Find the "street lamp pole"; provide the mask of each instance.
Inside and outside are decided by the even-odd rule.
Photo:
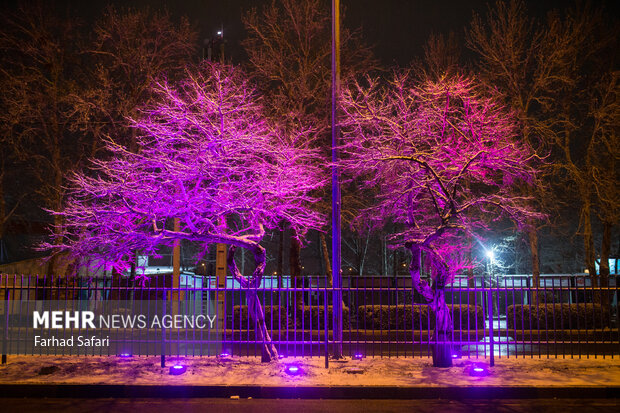
[[[331,120],[332,142],[331,152],[332,156],[332,275],[333,279],[332,286],[333,290],[332,295],[333,323],[334,358],[342,358],[342,291],[341,268],[341,197],[339,179],[339,173],[337,165],[338,157],[338,149],[339,128],[337,118],[338,97],[340,86],[340,25],[339,0],[332,0],[332,86],[331,90],[332,94]]]

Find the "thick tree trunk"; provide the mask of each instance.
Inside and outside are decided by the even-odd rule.
[[[254,321],[256,336],[256,340],[263,343],[261,351],[261,362],[269,362],[273,360],[277,360],[278,356],[277,351],[273,345],[269,332],[266,325],[263,308],[258,297],[256,289],[249,289],[247,295],[247,300],[248,312],[250,316]]]
[[[237,247],[232,245],[229,249],[227,259],[228,267],[235,278],[247,292],[246,298],[248,309],[248,313],[254,322],[258,342],[262,341],[261,358],[261,362],[269,362],[273,360],[278,360],[278,353],[273,343],[266,325],[263,308],[258,298],[257,289],[261,282],[265,267],[265,261],[266,253],[264,248],[255,243],[252,248],[254,255],[256,266],[254,273],[249,280],[240,273],[234,260],[234,255]]]
[[[435,311],[435,331],[442,333],[451,333],[453,328],[452,322],[451,315],[446,303],[445,298],[445,291],[443,287],[439,287],[435,290],[435,294],[432,303],[432,307]]]
[[[445,291],[441,285],[436,288],[433,300],[431,306],[435,315],[435,327],[433,335],[433,363],[434,367],[452,367],[452,318],[448,307],[445,301]]]
[[[420,248],[416,245],[405,245],[411,250],[412,256],[411,263],[409,268],[412,279],[413,286],[424,298],[428,303],[435,317],[435,328],[433,334],[433,342],[432,346],[433,364],[436,367],[452,367],[452,348],[451,344],[452,336],[452,325],[450,312],[445,301],[445,280],[443,274],[437,274],[435,285],[431,288],[426,281],[421,279],[421,253]]]

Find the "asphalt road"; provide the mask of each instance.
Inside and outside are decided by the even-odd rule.
[[[126,412],[136,413],[145,411],[152,412],[180,413],[205,412],[241,412],[245,413],[264,412],[273,413],[282,411],[290,413],[325,412],[399,412],[434,413],[447,412],[454,413],[469,412],[559,412],[563,413],[576,412],[582,413],[591,412],[620,412],[618,399],[538,399],[516,400],[436,400],[432,399],[414,400],[318,400],[283,399],[216,399],[212,398],[194,399],[41,399],[32,398],[24,399],[0,399],[0,411],[21,413],[36,412],[64,412],[68,413],[103,412],[109,413]]]

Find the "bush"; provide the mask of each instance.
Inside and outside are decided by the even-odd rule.
[[[358,329],[380,329],[409,330],[413,329],[418,330],[433,329],[435,324],[435,318],[430,310],[428,305],[391,305],[389,306],[369,305],[358,306]],[[468,305],[448,304],[452,317],[454,330],[474,330],[484,328],[484,317],[483,310],[481,306]]]
[[[319,325],[322,329],[324,325],[324,306],[303,306],[303,318],[300,317],[301,309],[298,310],[297,321],[297,327],[306,329],[307,331],[312,325],[312,329],[317,329]],[[342,311],[343,325],[343,329],[349,329],[349,308],[345,306]],[[332,329],[333,325],[333,306],[328,305],[328,329]],[[302,324],[302,319],[303,321],[303,327]]]
[[[588,303],[573,304],[563,303],[557,303],[553,304],[540,304],[539,306],[523,305],[512,305],[507,308],[507,325],[509,329],[523,330],[538,329],[545,330],[576,329],[583,329],[602,328],[610,326],[610,318],[609,309],[601,307],[601,305]]]
[[[267,328],[271,328],[272,313],[273,315],[273,329],[275,330],[279,328],[285,330],[288,326],[290,330],[296,325],[298,329],[302,328],[306,330],[313,329],[324,328],[324,306],[305,306],[297,311],[297,315],[293,314],[287,314],[287,306],[273,305],[275,306],[263,306]],[[233,312],[234,328],[239,328],[239,320],[241,320],[241,329],[248,329],[248,314],[247,305],[233,306]],[[343,329],[349,329],[349,311],[348,307],[343,307]],[[333,318],[332,306],[328,306],[328,328],[332,329],[333,323]],[[250,331],[254,329],[254,322],[250,319],[249,326]],[[294,307],[289,307],[292,313]]]
[[[287,306],[274,305],[272,306],[263,306],[263,310],[265,317],[265,321],[268,329],[271,329],[273,318],[273,329],[286,329],[287,326],[292,326],[293,321],[291,317],[287,315]],[[255,325],[253,319],[248,320],[248,305],[233,306],[233,325],[228,328],[241,329],[243,330],[248,329],[253,330]]]

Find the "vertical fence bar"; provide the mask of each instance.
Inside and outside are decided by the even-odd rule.
[[[618,345],[615,349],[618,350],[618,355],[620,355],[620,304],[619,285],[620,277],[616,274],[614,277],[615,288],[616,306],[616,317],[617,337]],[[614,354],[614,352],[612,349],[612,359]],[[616,272],[618,272],[618,267],[616,266]],[[610,331],[610,340],[612,335]],[[616,261],[616,265],[617,264],[618,261]]]
[[[549,347],[548,334],[549,326],[548,321],[549,315],[547,297],[548,296],[547,291],[547,281],[545,278],[543,287],[544,307],[543,313],[544,317],[545,325],[545,329],[544,333],[545,339],[545,350],[547,358],[549,358]],[[539,325],[539,329],[538,340],[540,344],[541,338],[540,323]],[[543,356],[539,351],[539,357]]]
[[[10,291],[7,287],[5,290],[5,330],[3,336],[2,351],[1,364],[7,364],[8,344],[9,317]],[[7,276],[6,282],[8,282],[8,278]]]
[[[599,315],[600,314],[600,322],[601,340],[598,339],[597,334],[596,322],[593,323],[593,330],[594,336],[595,346],[597,350],[601,349],[601,354],[604,359],[605,357],[605,352],[602,348],[603,336],[603,330],[605,326],[604,318],[604,314],[605,308],[608,302],[606,299],[606,294],[603,286],[602,277],[600,277],[599,281],[598,292],[597,296],[601,299]],[[596,307],[594,302],[593,305],[593,318],[596,317],[596,311],[594,311]],[[595,352],[595,359],[597,354],[599,352]]]
[[[353,296],[351,292],[351,275],[349,275],[348,280],[347,288],[348,308],[349,308],[348,315],[348,327],[349,355],[351,356],[356,354],[358,350],[353,351],[352,346],[353,345],[352,340],[353,342],[352,335],[353,337],[352,328],[352,315],[355,310],[357,315],[357,309],[353,307],[355,307],[355,302],[352,298]]]
[[[488,309],[489,325],[489,338],[490,360],[490,366],[493,367],[495,363],[494,356],[494,349],[493,326],[493,307],[492,288],[490,284],[487,293],[487,299],[488,303],[487,305]]]
[[[328,283],[326,278],[324,284],[323,304],[325,309],[324,314],[324,318],[323,322],[324,326],[324,364],[326,369],[329,368],[329,350],[328,335],[329,331],[328,324],[328,313],[327,309],[328,303]]]
[[[481,293],[480,299],[481,298],[480,306],[483,308],[482,326],[483,332],[483,338],[486,337],[486,325],[484,321],[484,297]],[[474,290],[475,304],[478,305],[478,282],[474,277]],[[478,345],[480,338],[478,334],[478,330],[477,328],[475,337],[476,343],[475,348],[476,358],[480,357],[479,356],[479,347]],[[484,281],[485,280],[481,279],[482,285],[484,288]]]
[[[165,368],[166,362],[166,348],[165,327],[163,321],[161,324],[161,353],[160,360],[161,368]],[[163,281],[164,286],[162,288],[162,319],[166,315],[167,305],[167,293],[165,283],[165,276],[163,277],[164,283]],[[155,279],[159,281],[160,276]],[[158,287],[156,291],[160,290]]]
[[[588,307],[587,303],[584,303],[584,323],[585,333],[586,349],[590,348],[589,342],[590,340],[588,328],[589,320],[587,308]],[[590,286],[592,306],[592,310],[593,314],[592,319],[594,322],[594,303],[596,299],[595,288],[594,286],[595,280],[590,274]],[[589,359],[590,357],[590,351],[586,351],[586,358]],[[596,274],[593,275],[596,277]]]
[[[23,294],[24,290],[24,275],[20,274],[19,280],[20,278],[19,290],[14,296],[14,300],[18,302],[17,307],[18,305],[17,316],[21,316],[22,314]],[[19,323],[16,328],[17,342],[17,350],[21,353],[19,344],[21,340],[22,329]],[[26,335],[27,328],[24,328],[24,335]],[[24,345],[26,342],[24,338]]]
[[[559,286],[560,292],[559,294],[560,318],[561,333],[562,339],[561,345],[562,357],[564,360],[565,356],[565,343],[564,324],[565,326],[564,319],[564,300],[563,279],[560,275],[560,288]],[[557,347],[556,349],[556,357],[558,356]],[[557,331],[555,335],[557,342]]]
[[[575,300],[576,304],[575,308],[577,315],[575,318],[576,322],[577,338],[577,350],[578,358],[581,359],[581,347],[580,343],[581,339],[580,323],[579,312],[580,292],[578,283],[576,283],[575,290]],[[585,294],[585,278],[581,278],[584,284],[584,289],[583,293]]]

